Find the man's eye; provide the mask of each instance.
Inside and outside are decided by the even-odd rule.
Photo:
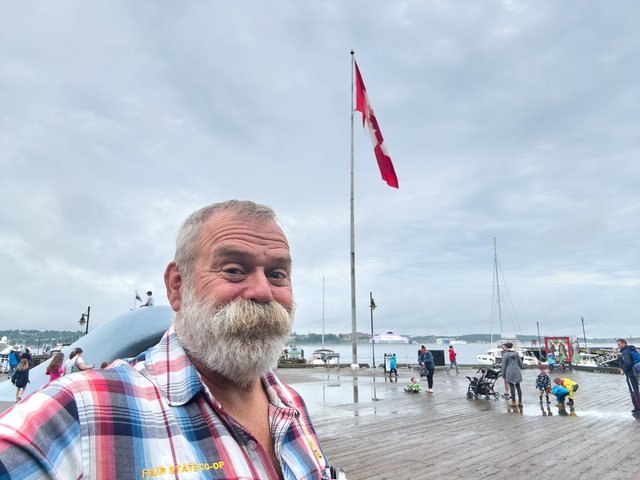
[[[231,275],[240,275],[244,273],[242,269],[237,267],[228,267],[223,270],[223,271],[228,274]]]
[[[270,277],[274,279],[280,280],[284,280],[288,278],[288,274],[286,272],[280,271],[273,271],[275,272],[271,272]]]

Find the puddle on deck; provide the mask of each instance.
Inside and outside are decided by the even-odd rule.
[[[298,381],[292,386],[302,395],[310,410],[331,409],[331,414],[349,416],[374,415],[378,413],[377,405],[388,405],[392,403],[396,407],[405,402],[412,402],[429,394],[422,392],[418,394],[408,394],[403,391],[407,380],[391,381],[387,377],[377,376],[354,375],[349,372],[334,371],[311,376],[308,381]],[[628,413],[617,411],[596,410],[592,408],[581,409],[580,404],[574,407],[567,406],[563,409],[556,406],[554,401],[548,409],[545,403],[541,409],[536,398],[529,401],[525,398],[525,403],[522,408],[510,407],[509,402],[503,399],[466,399],[466,391],[460,391],[460,385],[449,385],[439,382],[433,397],[434,402],[428,407],[434,412],[452,402],[452,393],[458,401],[467,403],[469,409],[476,410],[479,414],[510,415],[514,416],[521,415],[529,417],[591,417],[607,419],[622,418],[628,417]],[[441,404],[438,394],[444,394],[448,400]],[[394,408],[390,413],[396,413],[397,408]]]
[[[313,381],[303,382],[297,382],[292,386],[302,395],[309,409],[320,408],[345,407],[345,411],[352,412],[357,415],[360,413],[358,406],[371,406],[377,403],[399,398],[400,394],[405,395],[404,391],[405,383],[392,381],[383,377],[368,377],[348,375],[342,375],[338,373],[323,374],[321,382],[317,377]]]

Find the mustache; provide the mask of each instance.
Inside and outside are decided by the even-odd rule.
[[[265,303],[260,303],[250,300],[237,300],[228,303],[218,310],[214,318],[219,322],[220,330],[228,336],[243,336],[247,338],[259,338],[265,335],[285,335],[291,332],[292,316],[290,311],[278,302],[272,301]]]

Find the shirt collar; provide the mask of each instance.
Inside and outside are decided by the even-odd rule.
[[[172,325],[159,342],[145,352],[143,363],[134,365],[144,375],[150,378],[156,385],[171,406],[180,406],[190,401],[203,387],[197,371],[181,345]]]

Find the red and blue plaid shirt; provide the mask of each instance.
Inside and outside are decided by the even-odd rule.
[[[130,362],[118,360],[108,369],[84,371],[64,377],[36,392],[0,416],[0,478],[41,479],[126,479],[143,478],[166,479],[273,479],[279,477],[268,455],[253,436],[232,419],[205,387],[171,327],[158,344]],[[285,479],[329,479],[329,465],[322,451],[302,398],[292,389],[280,381],[272,371],[262,377],[270,401],[269,422],[275,450]]]

